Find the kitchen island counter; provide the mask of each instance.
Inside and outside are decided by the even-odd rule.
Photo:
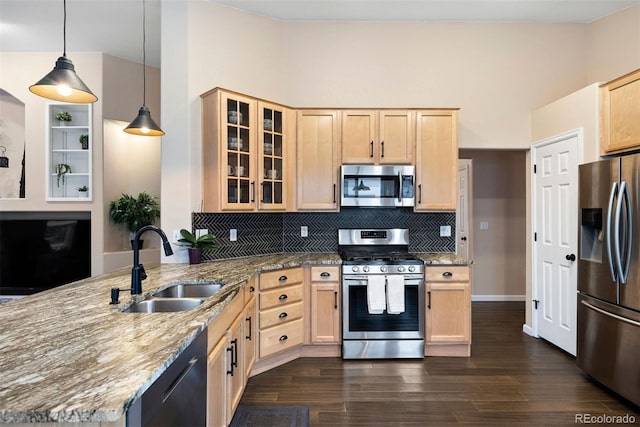
[[[46,422],[62,423],[83,422],[114,422],[122,426],[126,411],[181,353],[216,317],[256,272],[316,264],[341,264],[338,254],[321,253],[317,254],[277,254],[206,262],[198,265],[164,264],[147,269],[148,278],[143,283],[143,295],[134,296],[135,300],[143,299],[157,289],[184,282],[224,281],[226,285],[215,295],[193,310],[168,313],[121,313],[121,309],[133,300],[130,295],[122,293],[120,305],[110,305],[110,288],[130,288],[130,270],[126,269],[86,279],[0,305],[0,423],[23,423]]]

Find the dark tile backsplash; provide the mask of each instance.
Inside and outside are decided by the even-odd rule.
[[[455,213],[415,213],[410,209],[397,208],[393,209],[343,208],[340,212],[320,213],[316,212],[304,213],[192,213],[193,229],[207,228],[216,237],[220,248],[214,251],[205,251],[203,258],[207,260],[286,252],[337,252],[337,230],[341,228],[408,228],[410,232],[410,242],[409,251],[414,252],[455,252]],[[452,237],[440,237],[440,225],[450,225],[452,230]],[[238,238],[236,242],[229,241],[229,231],[237,228]],[[308,238],[300,237],[300,226],[308,226]]]

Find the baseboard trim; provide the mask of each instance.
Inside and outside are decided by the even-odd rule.
[[[537,336],[534,332],[533,328],[526,324],[524,324],[523,327],[523,333],[524,333],[530,336],[538,338],[537,337]]]
[[[510,301],[525,302],[525,295],[472,295],[472,301]]]

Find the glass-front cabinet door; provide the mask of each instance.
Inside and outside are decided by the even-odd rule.
[[[224,148],[221,165],[226,174],[226,183],[222,192],[223,202],[223,208],[240,210],[253,209],[256,203],[255,158],[254,128],[255,124],[255,101],[230,94],[223,94],[222,100],[223,112],[220,119],[222,126],[222,138],[220,142]]]
[[[285,208],[285,154],[286,150],[285,143],[285,110],[277,106],[261,102],[258,108],[259,112],[258,129],[259,127],[258,149],[260,157],[258,164],[260,180],[260,192],[259,205],[260,209],[269,209],[280,210]]]

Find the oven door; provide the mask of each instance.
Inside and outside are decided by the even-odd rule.
[[[385,310],[382,314],[370,314],[368,310],[367,297],[367,288],[368,280],[366,275],[343,275],[343,340],[410,339],[424,339],[424,281],[421,275],[405,276],[405,312],[398,314],[387,314]]]

